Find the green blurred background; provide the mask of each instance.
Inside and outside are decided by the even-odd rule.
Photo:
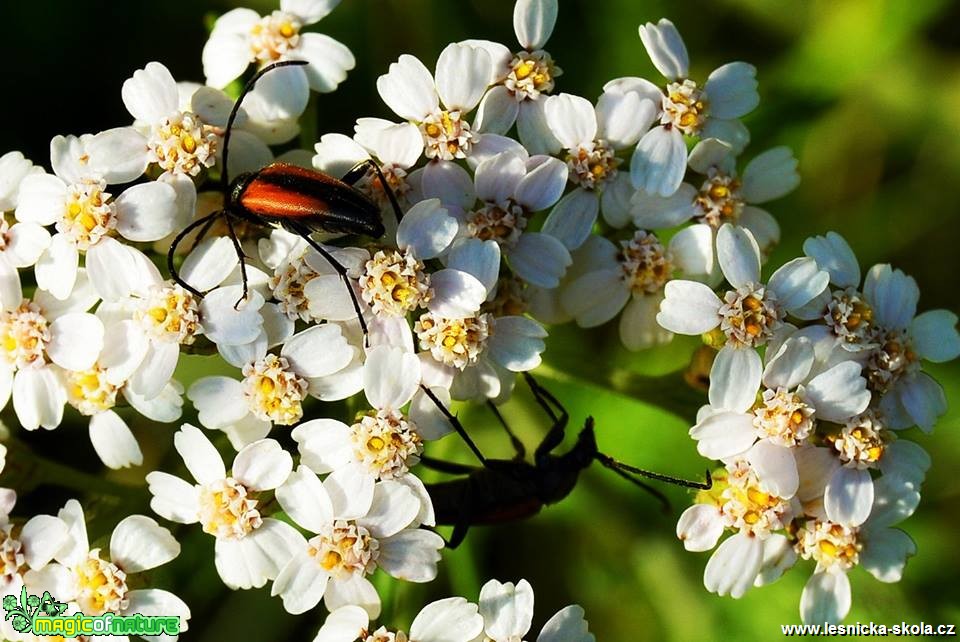
[[[834,1],[719,0],[711,1],[562,0],[558,25],[547,47],[564,71],[556,89],[595,98],[606,79],[624,75],[657,77],[637,37],[636,25],[666,15],[680,28],[692,56],[692,77],[702,79],[720,63],[742,59],[758,66],[762,104],[746,121],[754,136],[747,158],[777,144],[789,144],[799,157],[803,182],[794,194],[769,206],[784,230],[772,265],[798,254],[804,237],[834,229],[850,240],[864,267],[887,260],[916,277],[922,289],[921,308],[960,309],[957,293],[960,163],[960,4],[944,0]],[[779,624],[797,622],[800,591],[813,567],[804,562],[774,586],[752,590],[739,601],[709,595],[701,585],[707,554],[687,554],[673,534],[676,518],[690,500],[682,490],[667,487],[674,513],[664,516],[653,499],[598,466],[586,472],[569,498],[527,522],[474,530],[460,549],[446,552],[438,581],[426,586],[383,582],[385,611],[396,625],[405,625],[427,600],[456,593],[474,600],[485,579],[530,580],[537,595],[533,637],[547,617],[569,602],[582,604],[598,640],[749,640],[779,637]],[[179,80],[201,80],[200,54],[205,38],[204,18],[237,5],[229,2],[185,0],[146,2],[51,0],[7,5],[0,49],[6,58],[2,151],[17,149],[48,165],[47,141],[55,134],[95,131],[129,122],[119,96],[122,81],[151,59],[165,62]],[[662,350],[632,355],[618,347],[613,325],[588,332],[554,328],[541,378],[569,406],[573,433],[588,414],[596,418],[600,449],[626,462],[679,476],[699,477],[704,466],[686,432],[697,406],[688,404],[679,416],[594,383],[609,372],[661,374],[684,367],[696,342],[681,340]],[[357,66],[337,93],[316,99],[320,131],[350,132],[356,116],[392,116],[376,95],[375,80],[400,53],[417,54],[430,68],[445,43],[470,37],[487,38],[515,47],[510,0],[346,0],[333,14],[312,28],[343,41],[356,53]],[[909,434],[934,455],[920,510],[903,525],[919,545],[901,584],[883,585],[859,569],[851,574],[855,602],[847,621],[960,623],[957,582],[960,479],[960,368],[956,363],[928,368],[943,385],[953,406],[931,435]],[[190,527],[174,529],[185,548],[178,561],[153,573],[149,579],[182,595],[194,610],[188,640],[310,640],[323,619],[322,608],[301,617],[288,616],[267,590],[229,593],[214,574],[211,538]],[[87,423],[70,410],[60,431],[24,437],[34,451],[121,484],[139,484],[146,470],[183,468],[169,451],[174,426],[134,425],[148,459],[142,469],[102,474],[84,436]],[[12,459],[2,482],[21,476],[19,515],[54,509],[76,492],[66,471],[44,472]],[[107,535],[121,512],[149,510],[140,490],[123,500],[106,485],[86,495],[92,538]],[[503,412],[531,450],[549,427],[524,390]],[[487,455],[508,457],[509,445],[486,412],[469,410],[462,415]],[[430,448],[430,454],[469,462],[463,446],[452,437]],[[180,373],[186,382],[216,368],[212,360],[194,357]],[[265,14],[277,7],[271,2],[252,0],[243,4]],[[347,409],[317,406],[307,412],[336,414]]]

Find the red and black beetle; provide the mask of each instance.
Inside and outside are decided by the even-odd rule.
[[[369,196],[354,186],[372,170],[377,174],[399,222],[403,213],[380,167],[371,159],[359,163],[339,179],[324,173],[281,162],[275,162],[258,171],[242,174],[229,181],[227,170],[231,130],[243,100],[263,75],[279,67],[293,65],[306,65],[306,61],[290,60],[271,64],[258,71],[246,85],[231,110],[224,135],[221,165],[221,188],[225,201],[222,209],[192,222],[175,237],[167,255],[168,267],[173,280],[198,297],[204,296],[180,277],[174,265],[175,249],[192,230],[202,227],[198,241],[219,217],[224,218],[240,262],[243,292],[237,306],[246,298],[248,291],[245,258],[232,219],[237,219],[267,227],[278,227],[299,235],[337,271],[347,288],[364,335],[368,333],[359,300],[348,280],[346,268],[309,235],[316,231],[364,235],[378,238],[385,233],[380,208]]]

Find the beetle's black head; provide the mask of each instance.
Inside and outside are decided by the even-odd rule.
[[[575,444],[567,453],[560,456],[551,456],[541,465],[542,471],[540,498],[543,503],[548,504],[561,500],[571,492],[575,486],[580,472],[590,466],[597,454],[597,446],[594,431],[593,418],[588,416]]]

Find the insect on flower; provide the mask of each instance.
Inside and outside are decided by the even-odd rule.
[[[173,261],[177,246],[194,229],[201,228],[198,240],[203,237],[217,219],[223,217],[240,262],[243,292],[235,307],[246,299],[248,291],[245,257],[234,225],[235,219],[261,226],[282,228],[300,236],[336,270],[347,288],[364,335],[368,333],[359,300],[347,277],[347,269],[322,246],[311,238],[310,234],[317,231],[366,235],[377,238],[385,234],[379,206],[355,186],[371,169],[376,173],[387,195],[398,220],[402,217],[401,209],[380,167],[370,159],[360,162],[339,179],[324,173],[281,162],[274,162],[258,171],[240,174],[231,181],[228,176],[227,164],[232,127],[244,99],[263,75],[279,67],[308,64],[300,60],[285,60],[266,66],[254,75],[244,88],[234,105],[228,119],[224,136],[222,166],[220,185],[225,201],[223,209],[196,220],[182,230],[175,238],[168,252],[167,261],[171,277],[183,287],[199,297],[204,295],[184,281],[179,275]]]
[[[461,543],[471,526],[495,524],[527,518],[539,512],[544,506],[558,502],[567,496],[575,487],[579,473],[595,461],[657,497],[665,507],[669,506],[665,496],[638,477],[643,477],[687,487],[706,490],[712,488],[712,480],[708,469],[705,482],[688,481],[630,466],[598,451],[592,417],[588,417],[576,443],[567,453],[556,455],[551,452],[563,442],[569,414],[558,400],[526,372],[525,377],[537,402],[551,418],[553,425],[535,452],[533,464],[525,462],[525,448],[491,403],[491,407],[508,434],[517,455],[511,460],[485,459],[469,439],[464,437],[483,464],[480,468],[421,456],[420,461],[424,466],[443,472],[468,476],[457,479],[426,485],[434,506],[437,524],[453,525],[454,529],[447,547],[454,548]]]

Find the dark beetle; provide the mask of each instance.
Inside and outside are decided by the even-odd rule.
[[[525,450],[491,403],[491,407],[508,433],[516,451],[512,460],[492,460],[483,458],[471,443],[484,465],[478,467],[440,461],[427,457],[420,458],[423,464],[438,471],[467,476],[462,478],[426,485],[433,503],[437,524],[455,526],[448,547],[458,547],[472,525],[488,525],[523,519],[536,514],[545,506],[562,500],[574,489],[580,472],[595,461],[658,497],[666,505],[666,497],[635,476],[641,476],[696,489],[709,489],[713,485],[708,469],[705,483],[688,481],[640,469],[621,463],[598,451],[592,417],[587,418],[574,446],[564,454],[558,455],[551,453],[564,439],[568,416],[567,412],[554,396],[536,382],[528,373],[524,375],[538,403],[551,417],[553,425],[535,451],[533,464],[525,462]]]

